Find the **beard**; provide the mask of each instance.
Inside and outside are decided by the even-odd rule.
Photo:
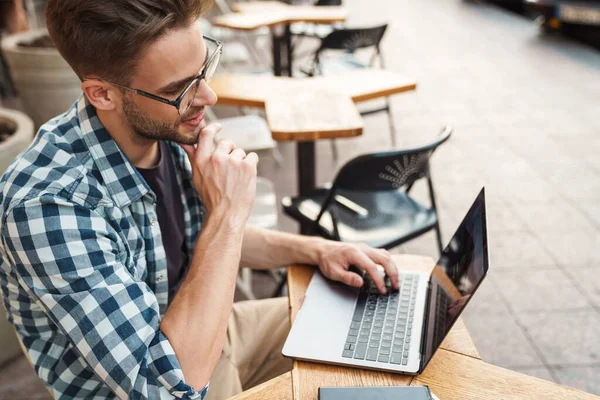
[[[175,122],[170,122],[158,119],[154,119],[140,109],[133,101],[126,97],[123,97],[123,112],[126,119],[134,134],[136,139],[160,140],[164,140],[182,144],[192,145],[197,143],[199,135],[206,123],[203,123],[186,134],[181,133],[178,128],[181,126],[182,122],[193,117],[203,110],[204,107],[191,107],[184,115],[179,117]]]

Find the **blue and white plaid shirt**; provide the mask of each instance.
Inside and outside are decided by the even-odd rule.
[[[177,398],[186,399],[203,399],[208,389],[196,390],[186,383],[176,355],[169,341],[158,327],[168,305],[167,262],[157,219],[155,195],[102,125],[93,107],[82,97],[69,111],[43,125],[33,143],[11,165],[0,180],[0,283],[9,321],[14,324],[38,375],[58,399],[104,398],[139,399]],[[178,145],[169,143],[176,164],[184,211],[186,245],[188,250],[193,249],[203,221],[204,208],[192,183],[189,159]],[[182,256],[188,264],[191,250]]]

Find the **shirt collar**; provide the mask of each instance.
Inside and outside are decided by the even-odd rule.
[[[134,166],[128,159],[102,124],[98,117],[95,109],[83,94],[77,103],[77,110],[80,128],[84,139],[104,181],[104,183],[118,207],[125,207],[138,200],[151,191]]]

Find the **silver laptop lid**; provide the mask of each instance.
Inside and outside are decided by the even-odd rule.
[[[485,196],[483,188],[442,254],[431,275],[427,301],[424,329],[421,342],[422,365],[419,371],[423,371],[450,330],[481,283],[489,268],[486,219]]]

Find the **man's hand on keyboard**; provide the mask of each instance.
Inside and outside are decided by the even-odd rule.
[[[319,262],[319,267],[322,273],[330,279],[340,281],[350,286],[359,287],[364,283],[362,277],[355,273],[347,270],[353,265],[367,272],[373,280],[381,294],[386,292],[384,280],[385,275],[380,272],[381,267],[390,279],[393,288],[398,290],[398,273],[397,268],[388,251],[383,249],[376,249],[363,244],[354,244],[334,242],[327,242],[323,247],[320,253]]]

